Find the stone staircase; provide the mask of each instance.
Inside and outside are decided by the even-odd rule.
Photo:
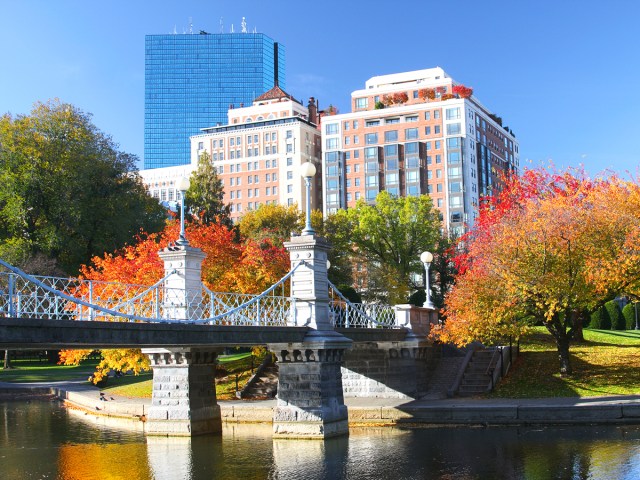
[[[265,399],[274,398],[277,392],[278,382],[278,375],[279,369],[277,364],[273,360],[269,353],[264,360],[242,390],[236,393],[237,397],[243,399]]]
[[[491,375],[497,364],[499,356],[496,348],[479,349],[474,351],[466,367],[459,386],[456,392],[457,396],[471,396],[489,392],[493,389],[494,384]]]

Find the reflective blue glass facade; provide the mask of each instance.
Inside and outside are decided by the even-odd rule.
[[[226,123],[229,105],[250,105],[254,99],[275,85],[274,79],[277,74],[279,87],[285,89],[285,62],[284,47],[262,33],[228,33],[224,34],[183,34],[147,35],[145,39],[145,106],[144,169],[189,164],[190,160],[190,136],[201,133],[200,129]]]

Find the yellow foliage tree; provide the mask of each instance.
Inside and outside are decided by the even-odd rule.
[[[447,323],[434,331],[435,337],[461,345],[477,340],[493,342],[509,336],[518,338],[531,321],[542,323],[555,338],[559,356],[561,374],[571,374],[569,347],[575,331],[581,328],[581,315],[586,311],[592,310],[617,295],[640,293],[640,185],[635,181],[624,181],[616,177],[592,181],[580,172],[551,173],[544,170],[526,172],[523,178],[508,181],[502,195],[488,202],[474,231],[463,239],[468,251],[460,261],[461,268],[454,287],[446,300]]]

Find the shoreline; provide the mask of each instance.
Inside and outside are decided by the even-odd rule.
[[[627,425],[640,424],[640,394],[629,396],[544,398],[538,399],[488,399],[466,398],[417,400],[378,398],[345,398],[350,426],[503,426],[568,425]],[[17,401],[38,397],[47,398],[56,397],[71,408],[81,410],[96,417],[108,417],[143,422],[151,399],[121,397],[108,394],[104,400],[100,400],[100,390],[82,382],[61,382],[57,384],[20,384],[0,383],[0,401]],[[272,423],[273,411],[277,401],[273,399],[256,401],[236,400],[219,401],[222,421],[226,423]]]

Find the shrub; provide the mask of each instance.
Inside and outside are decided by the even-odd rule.
[[[591,315],[591,320],[589,324],[589,329],[600,329],[607,330],[611,329],[611,322],[606,310],[603,306],[594,311]]]
[[[604,307],[609,318],[610,322],[610,328],[613,330],[625,330],[625,320],[623,316],[620,308],[618,304],[615,300],[610,300],[612,301],[607,302]]]
[[[622,311],[625,321],[626,328],[629,330],[635,329],[636,323],[636,315],[634,303],[628,303],[623,309]],[[640,315],[640,312],[637,313]],[[638,308],[640,309],[640,305]]]

